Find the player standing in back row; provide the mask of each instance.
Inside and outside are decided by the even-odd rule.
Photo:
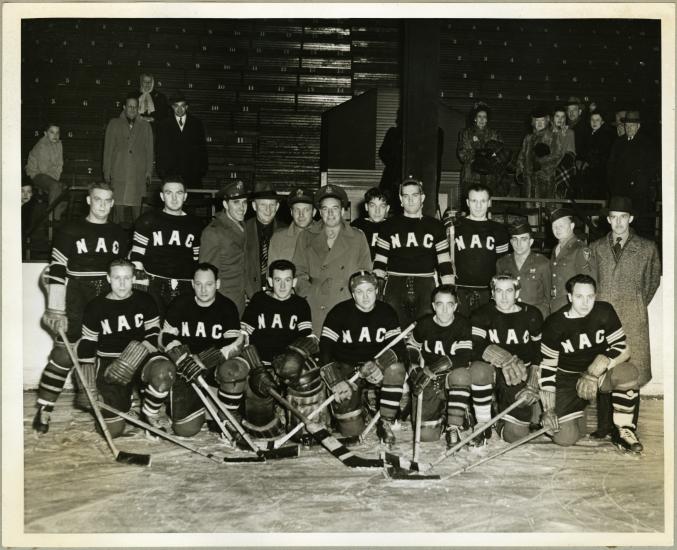
[[[452,267],[448,243],[443,224],[437,219],[423,215],[422,210],[425,198],[422,181],[410,178],[400,184],[400,199],[405,212],[387,220],[379,231],[374,266],[374,274],[381,279],[387,277],[384,300],[394,308],[398,315],[400,326],[404,327],[429,312],[431,294],[436,285],[435,276],[436,272],[442,284],[453,284]]]

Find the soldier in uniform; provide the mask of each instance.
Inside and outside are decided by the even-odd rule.
[[[248,193],[243,181],[239,180],[228,184],[220,191],[219,196],[223,198],[223,211],[218,213],[209,225],[202,231],[199,261],[213,264],[218,269],[220,282],[219,291],[222,295],[230,299],[237,307],[240,316],[244,310],[245,304],[245,261],[246,239],[244,227],[244,218],[247,208]]]
[[[47,308],[43,316],[43,322],[56,335],[61,328],[65,331],[69,340],[73,342],[80,338],[82,319],[85,307],[92,299],[111,290],[106,278],[107,268],[112,260],[126,255],[128,251],[128,238],[122,227],[108,221],[114,201],[112,188],[107,183],[95,183],[90,186],[86,200],[89,207],[89,213],[85,219],[70,222],[56,232],[53,242],[49,274],[46,278],[48,298]],[[33,429],[39,433],[46,433],[49,428],[50,416],[73,364],[61,338],[57,336],[49,357],[49,361],[40,378],[37,402],[38,409],[33,422]],[[77,400],[79,407],[89,407],[86,394],[80,393]],[[89,371],[84,374],[93,382],[95,372]]]
[[[374,267],[374,272],[379,279],[388,277],[383,298],[397,311],[401,327],[406,326],[429,311],[429,297],[436,284],[435,275],[444,284],[453,284],[453,276],[449,245],[443,224],[439,220],[422,214],[425,197],[422,182],[411,177],[402,182],[400,186],[400,200],[405,211],[387,220],[379,232]]]
[[[564,446],[573,445],[585,432],[585,409],[589,402],[595,399],[598,391],[612,392],[613,419],[614,429],[611,441],[622,450],[631,453],[639,453],[644,449],[637,436],[634,412],[639,400],[639,370],[628,360],[630,355],[623,327],[612,305],[606,302],[596,300],[596,281],[587,274],[577,274],[566,282],[566,288],[571,304],[554,312],[544,323],[541,347],[542,358],[539,376],[540,397],[543,405],[543,426],[549,429],[555,443]]]
[[[192,294],[191,281],[193,271],[198,259],[200,250],[200,238],[203,225],[198,217],[185,213],[183,209],[187,196],[184,182],[180,176],[169,176],[163,183],[160,194],[164,206],[161,211],[152,210],[140,216],[135,223],[132,249],[130,258],[135,266],[135,285],[144,284],[155,301],[162,318],[167,306],[179,294]]]
[[[508,229],[513,252],[498,259],[496,263],[496,273],[509,273],[518,281],[520,290],[516,300],[521,303],[525,303],[538,307],[544,319],[550,312],[551,274],[549,261],[544,255],[530,251],[534,241],[530,225],[526,223],[511,225]]]
[[[284,259],[291,261],[293,257],[297,239],[301,232],[305,230],[312,225],[316,225],[314,218],[316,211],[313,200],[313,193],[305,187],[297,187],[291,191],[286,200],[291,212],[292,222],[288,227],[279,228],[275,230],[270,240],[268,256],[268,267],[276,260]]]
[[[567,281],[576,274],[586,274],[596,279],[597,275],[597,262],[590,248],[574,234],[574,213],[571,209],[564,207],[556,210],[551,214],[551,223],[554,236],[558,239],[558,243],[551,253],[550,268],[552,277],[550,309],[553,313],[563,307],[568,305],[567,291],[565,286]]]

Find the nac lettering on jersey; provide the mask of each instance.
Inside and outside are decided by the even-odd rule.
[[[373,337],[368,327],[362,327],[356,340],[353,340],[351,331],[348,329],[342,331],[341,339],[342,343],[369,343],[376,342],[380,343],[384,341],[386,336],[386,328],[381,327],[376,330]]]
[[[195,325],[195,333],[191,335],[190,323],[185,321],[181,323],[181,337],[198,337],[207,338],[207,333],[210,332],[210,338],[213,340],[217,340],[225,337],[225,336],[222,324],[215,324],[211,326],[210,330],[208,330],[204,322],[200,321]]]
[[[507,332],[505,341],[503,342],[500,338],[496,329],[489,329],[488,332],[489,339],[492,343],[499,344],[519,344],[520,340],[517,333],[514,329],[510,328]],[[530,339],[528,330],[524,330],[521,340],[521,343],[525,344],[529,343]]]
[[[434,246],[434,239],[432,234],[428,233],[423,234],[422,243],[420,246],[415,232],[408,232],[406,235],[406,240],[404,245],[402,245],[400,234],[391,235],[391,249],[402,248],[418,248],[422,246],[429,249]]]
[[[577,349],[581,350],[594,347],[589,337],[586,333],[581,333],[578,338]],[[570,339],[562,340],[562,347],[565,353],[573,353],[576,349]],[[596,344],[602,344],[605,340],[605,333],[604,329],[596,331],[594,338]]]
[[[277,313],[272,315],[272,319],[269,325],[267,324],[265,312],[258,315],[257,322],[257,329],[275,328],[280,329],[288,328],[291,330],[295,330],[297,326],[298,320],[297,315],[292,315],[289,320],[285,328],[281,315]]]
[[[125,315],[119,315],[117,318],[116,328],[115,332],[119,333],[120,332],[132,330],[132,325],[136,328],[141,328],[144,322],[144,318],[142,313],[135,314],[132,322],[130,322]],[[102,334],[106,335],[114,333],[111,327],[111,319],[101,319]],[[115,320],[113,320],[114,324]]]
[[[184,243],[181,243],[180,231],[176,230],[172,230],[166,245],[171,246],[184,246],[188,248],[192,247],[194,239],[194,235],[190,233],[186,236]],[[153,246],[164,246],[163,237],[163,232],[160,230],[156,231],[153,231]]]
[[[99,237],[96,242],[94,252],[107,254],[109,251],[104,237]],[[85,238],[81,238],[76,241],[76,248],[77,254],[86,254],[89,252]],[[116,240],[111,243],[111,251],[114,255],[119,253],[119,242]]]
[[[471,237],[470,242],[467,248],[473,249],[474,248],[491,250],[495,250],[495,238],[492,236],[487,236],[483,243],[479,235],[473,234]],[[467,249],[463,235],[455,237],[456,250],[463,250]]]

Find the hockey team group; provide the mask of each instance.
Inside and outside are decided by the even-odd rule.
[[[612,197],[605,212],[612,231],[589,246],[574,233],[575,212],[560,207],[549,217],[557,244],[550,259],[531,251],[533,236],[529,224],[504,225],[488,217],[492,192],[480,183],[469,187],[467,197],[468,215],[454,218],[448,210],[441,220],[423,214],[423,183],[411,177],[401,183],[397,200],[404,212],[389,216],[390,198],[375,188],[365,194],[365,216],[349,225],[344,218],[349,201],[343,188],[329,184],[314,192],[299,187],[283,198],[268,186],[251,193],[243,182],[230,183],[219,192],[223,207],[205,228],[200,219],[183,211],[187,193],[181,177],[168,177],[161,187],[162,208],[146,211],[135,221],[131,243],[127,232],[109,220],[114,201],[109,184],[91,184],[86,200],[90,210],[86,218],[62,223],[54,235],[50,264],[42,276],[48,300],[43,319],[55,341],[40,380],[33,428],[39,435],[48,431],[51,414],[74,365],[78,368],[76,406],[99,413],[96,428],[114,438],[123,434],[130,415],[150,433],[165,433],[186,442],[206,425],[238,448],[249,449],[277,448],[286,441],[308,444],[313,438],[339,456],[346,451],[331,434],[333,430],[349,440],[374,429],[386,448],[396,443],[396,424],[411,417],[418,441],[440,441],[451,451],[461,442],[481,446],[493,435],[513,444],[538,431],[548,435],[556,445],[570,446],[586,435],[585,409],[591,401],[597,401],[598,425],[593,437],[608,439],[625,452],[642,453],[638,432],[639,390],[651,377],[647,308],[660,283],[661,266],[656,245],[632,231],[632,203],[625,197]],[[292,224],[279,228],[275,219],[281,202],[290,208]],[[257,216],[244,220],[250,201]]]

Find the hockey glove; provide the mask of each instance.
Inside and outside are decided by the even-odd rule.
[[[599,385],[599,378],[587,372],[584,372],[577,381],[576,386],[576,392],[580,398],[589,401],[594,401],[596,398]]]
[[[543,407],[542,423],[543,427],[548,429],[547,432],[550,436],[559,431],[559,423],[555,408],[555,391],[546,391],[540,390],[540,396]]]
[[[513,386],[518,384],[526,379],[528,373],[523,361],[514,355],[513,358],[510,362],[503,366],[502,370],[507,386]]]
[[[412,392],[415,396],[419,395],[430,382],[435,378],[435,374],[426,365],[423,368],[417,367],[413,369],[410,374],[410,378],[412,387]]]
[[[142,344],[137,341],[132,340],[115,360],[109,365],[104,374],[105,381],[111,384],[126,385],[130,383],[137,369],[149,355],[147,348]]]
[[[524,406],[531,406],[536,403],[539,399],[538,374],[538,367],[531,367],[526,385],[515,395],[515,400],[517,401],[525,397]]]
[[[360,377],[366,380],[369,384],[380,385],[383,379],[383,374],[376,361],[368,361],[362,365],[359,370]]]
[[[228,359],[240,355],[244,346],[244,334],[240,332],[236,338],[232,343],[222,347],[220,351],[225,359]]]
[[[353,391],[357,389],[357,386],[346,379],[343,372],[343,364],[335,362],[332,362],[320,368],[320,375],[322,379],[335,395],[338,403],[349,400],[352,395]]]
[[[279,391],[278,385],[269,371],[262,366],[251,371],[249,375],[249,383],[253,392],[260,397],[264,398],[269,396],[271,390]]]
[[[148,275],[143,268],[139,269],[135,269],[134,272],[133,288],[137,290],[148,291],[149,285],[149,279]]]
[[[198,357],[204,366],[208,369],[212,369],[217,367],[223,363],[225,359],[221,351],[213,347],[210,347],[198,353]]]
[[[177,368],[177,375],[188,383],[193,381],[206,370],[199,360],[196,360],[194,356],[190,354],[189,346],[183,345],[179,345],[167,350],[166,353],[175,364]]]
[[[68,323],[65,311],[51,309],[47,308],[42,317],[42,320],[49,330],[55,334],[58,334],[60,330],[67,331]]]

